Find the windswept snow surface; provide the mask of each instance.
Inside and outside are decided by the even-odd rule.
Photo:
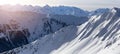
[[[120,54],[120,9],[116,8],[115,8],[111,10],[110,11],[99,15],[95,15],[90,18],[89,21],[88,21],[80,26],[70,26],[63,28],[56,32],[52,34],[46,35],[44,38],[40,39],[39,39],[35,41],[30,44],[26,45],[22,47],[17,48],[13,50],[6,52],[3,53],[8,53],[25,54]]]

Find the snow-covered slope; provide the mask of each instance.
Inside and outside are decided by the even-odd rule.
[[[48,15],[34,12],[28,11],[15,11],[15,12],[8,10],[10,11],[8,11],[1,9],[0,10],[0,38],[1,36],[0,41],[1,39],[0,44],[0,52],[2,52],[10,49],[17,48],[15,47],[21,46],[25,44],[27,44],[39,38],[44,36],[45,35],[52,33],[53,33],[58,30],[64,27],[71,25],[80,25],[88,20],[88,18],[86,17],[78,17],[71,15],[50,15],[48,18]],[[73,19],[70,21],[68,21],[68,19]],[[57,18],[58,17],[60,18]]]
[[[26,45],[22,47],[17,48],[13,50],[6,52],[5,53],[23,54],[120,54],[120,50],[119,52],[120,46],[120,10],[119,8],[115,8],[111,10],[110,11],[99,15],[95,15],[90,18],[89,21],[88,21],[80,26],[70,26],[63,28],[56,32],[52,34],[46,35],[44,38],[40,39],[39,39],[35,41],[30,44]]]

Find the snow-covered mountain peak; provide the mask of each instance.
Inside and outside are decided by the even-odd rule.
[[[5,7],[1,6],[0,9],[0,51],[1,52],[8,50],[10,51],[4,53],[11,54],[53,54],[96,54],[98,53],[103,54],[102,51],[103,50],[107,49],[112,51],[113,50],[118,50],[120,47],[120,9],[115,7],[116,8],[111,9],[105,8],[101,8],[91,12],[86,11],[79,8],[74,7],[62,6],[51,6],[47,5],[43,7],[27,5],[23,6],[19,5],[13,6],[8,6],[6,5]],[[120,53],[119,51],[115,51],[118,53]],[[119,47],[116,49],[114,48],[117,47]],[[12,50],[11,50],[9,49],[14,49]],[[88,19],[89,16],[89,21]],[[23,47],[18,47],[21,46]],[[17,48],[15,49],[12,48]]]
[[[97,9],[93,11],[92,10],[89,14],[89,16],[98,15],[111,11],[110,10],[109,8],[100,8],[98,9]]]
[[[114,9],[113,7],[112,12],[114,12],[115,14],[116,10],[115,7]]]
[[[47,5],[45,6],[40,10],[45,11],[43,13],[51,14],[60,15],[71,15],[79,17],[84,17],[88,16],[89,12],[76,7],[62,6],[51,6]]]
[[[49,5],[45,5],[45,6],[42,7],[44,8],[50,8],[50,6]]]
[[[113,9],[117,11],[120,11],[120,8],[114,7]]]
[[[17,48],[13,50],[11,50],[7,52],[4,53],[8,53],[25,54],[111,54],[109,53],[114,54],[118,54],[120,53],[119,48],[120,50],[120,23],[119,8],[115,9],[113,9],[109,11],[98,15],[94,15],[86,22],[79,26],[71,26],[65,27],[59,30],[54,33],[52,33],[48,35],[47,35],[41,39],[39,39],[30,44],[27,45],[22,47]],[[112,11],[114,10],[115,12]]]
[[[120,8],[113,7],[115,8],[111,11],[116,12],[116,16],[120,16]]]

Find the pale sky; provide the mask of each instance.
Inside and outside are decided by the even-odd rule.
[[[0,0],[0,5],[9,4],[16,5],[14,4],[28,5],[34,5],[35,6],[36,5],[43,6],[47,4],[51,6],[57,6],[61,5],[70,6],[74,6],[84,9],[89,10],[93,10],[99,8],[109,8],[116,7],[120,7],[120,0]]]

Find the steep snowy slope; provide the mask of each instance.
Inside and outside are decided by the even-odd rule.
[[[110,11],[99,15],[95,15],[90,18],[90,20],[80,26],[70,26],[63,28],[56,32],[52,34],[46,35],[44,38],[36,40],[37,41],[32,42],[32,43],[22,47],[17,48],[13,50],[6,52],[5,53],[23,54],[110,54],[108,53],[113,54],[120,54],[120,50],[119,52],[120,46],[120,10],[119,8],[115,8],[111,10]]]
[[[1,52],[11,49],[16,48],[16,47],[24,45],[29,43],[39,38],[44,36],[45,35],[52,33],[53,33],[58,30],[64,27],[71,25],[80,25],[88,20],[88,18],[86,17],[78,17],[70,15],[55,15],[47,17],[49,16],[45,14],[35,13],[37,12],[23,11],[14,11],[16,12],[8,11],[0,9],[0,38],[1,36],[0,41],[1,39],[0,44],[0,52]],[[62,16],[59,19],[55,17],[60,16]],[[66,19],[74,19],[70,21],[69,21]]]

